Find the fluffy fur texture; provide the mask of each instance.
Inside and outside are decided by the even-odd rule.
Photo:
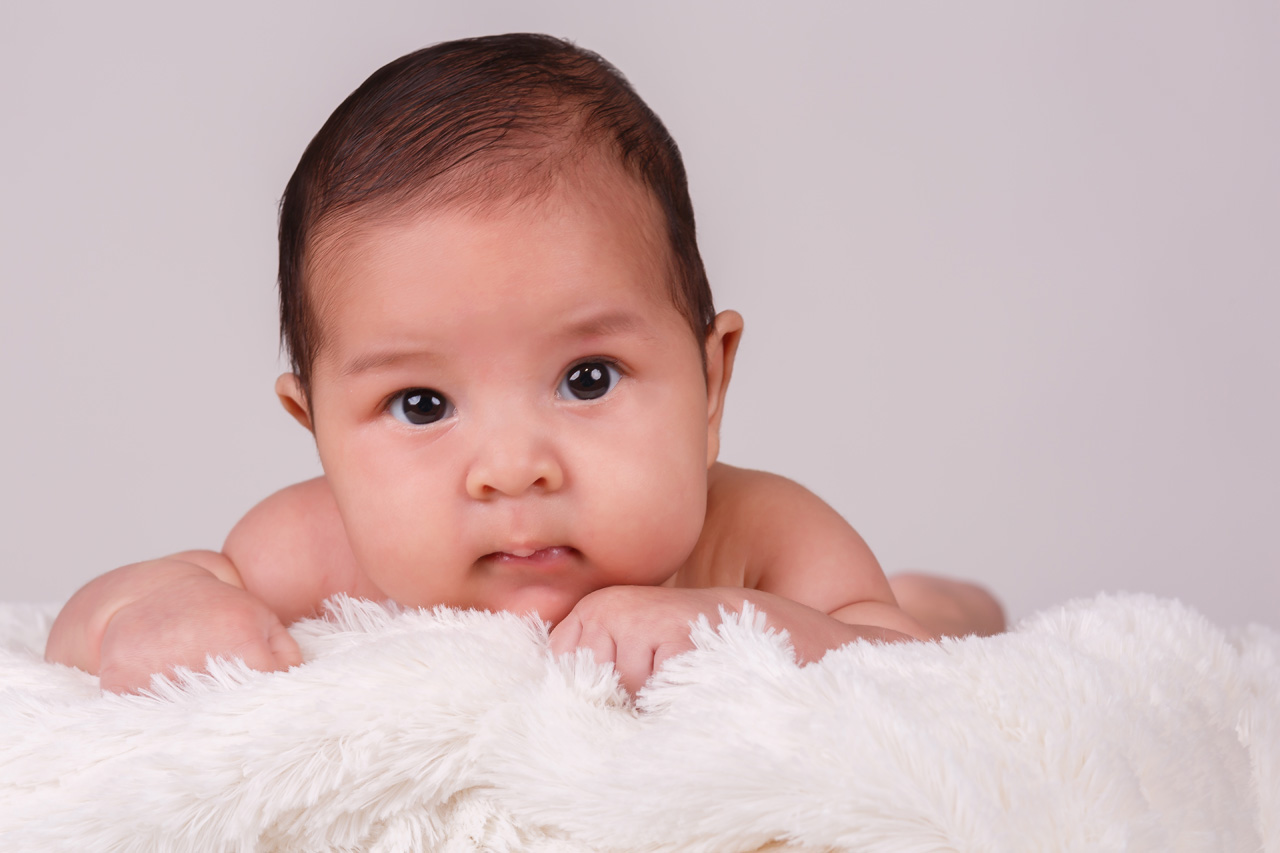
[[[639,850],[744,851],[763,849],[890,851],[1280,851],[1280,634],[1256,627],[1228,634],[1177,603],[1142,597],[1102,597],[1039,614],[1004,636],[930,644],[850,645],[805,668],[797,668],[785,637],[768,633],[754,613],[694,627],[698,650],[672,662],[633,704],[617,687],[610,670],[583,659],[551,660],[542,626],[512,616],[446,611],[401,611],[351,599],[332,602],[328,618],[294,626],[309,663],[286,674],[258,674],[231,663],[154,686],[154,696],[103,696],[91,676],[39,660],[50,609],[0,606],[0,849],[31,851]]]

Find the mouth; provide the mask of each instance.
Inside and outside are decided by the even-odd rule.
[[[524,547],[501,551],[496,551],[485,555],[484,560],[503,564],[551,567],[567,560],[577,553],[575,549],[568,546],[547,546],[543,547]]]

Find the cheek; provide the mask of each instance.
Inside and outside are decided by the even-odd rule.
[[[372,439],[356,436],[335,447],[320,446],[322,464],[333,489],[356,561],[381,591],[404,604],[416,604],[426,591],[417,588],[429,581],[433,573],[424,572],[428,563],[448,563],[458,538],[449,534],[454,515],[441,484],[442,473],[409,458],[384,438]]]
[[[705,516],[707,482],[705,402],[687,394],[684,399],[650,400],[650,405],[634,408],[618,419],[575,460],[576,481],[592,493],[582,516],[582,533],[609,565],[618,567],[625,574],[614,582],[656,583],[680,567],[696,545]]]

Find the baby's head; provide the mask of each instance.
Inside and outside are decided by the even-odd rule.
[[[312,431],[358,562],[384,594],[405,604],[536,611],[556,621],[583,595],[601,586],[671,581],[697,543],[705,513],[707,467],[715,460],[724,397],[741,323],[733,311],[716,316],[695,240],[693,215],[679,152],[662,125],[613,68],[594,55],[547,36],[514,35],[447,43],[401,58],[379,70],[337,109],[304,154],[281,203],[281,330],[295,369],[276,383],[284,406]]]
[[[665,283],[672,299],[700,343],[714,318],[712,296],[696,241],[694,216],[680,151],[662,123],[614,67],[597,54],[542,34],[510,34],[443,43],[399,58],[378,70],[341,104],[310,143],[286,188],[281,204],[279,277],[282,339],[304,391],[309,390],[312,364],[324,349],[323,294],[308,286],[318,253],[354,225],[400,218],[425,210],[450,208],[490,212],[523,201],[543,199],[588,165],[613,167],[644,189],[659,205],[670,267]]]

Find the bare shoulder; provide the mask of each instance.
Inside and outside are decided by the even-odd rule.
[[[819,505],[833,512],[824,502],[809,490],[795,481],[773,473],[731,466],[717,462],[709,472],[709,503],[730,505],[739,511],[774,513],[778,512],[799,511]]]
[[[224,543],[223,552],[238,570],[246,588],[264,601],[287,623],[312,614],[324,599],[339,592],[375,596],[377,592],[366,589],[350,548],[338,508],[325,478],[319,477],[289,486],[271,495],[252,508],[234,527]]]
[[[781,556],[776,550],[791,554],[798,549],[829,548],[832,538],[865,544],[844,518],[814,493],[793,480],[767,472],[733,467],[717,463],[710,472],[708,494],[708,516],[715,515],[718,524],[731,526],[733,536],[750,538],[762,557]]]
[[[717,463],[709,473],[707,538],[736,544],[720,548],[740,554],[745,567],[744,584],[828,611],[846,601],[893,600],[884,574],[866,542],[838,512],[807,488],[790,479],[766,472],[737,468]]]

